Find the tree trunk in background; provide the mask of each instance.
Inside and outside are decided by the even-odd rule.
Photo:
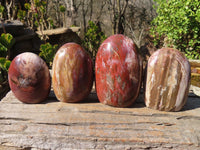
[[[74,25],[76,23],[74,22],[75,20],[74,21],[75,15],[75,10],[74,5],[75,7],[74,0],[71,0],[71,6],[70,4],[71,8],[70,6],[71,10],[71,25]]]
[[[90,15],[89,20],[92,20],[93,12],[93,0],[90,0]]]
[[[123,6],[121,0],[117,0],[117,14],[116,29],[116,34],[123,34],[125,29],[124,30],[125,26],[125,18],[126,20],[125,15],[128,4],[128,1],[130,0],[125,0],[125,3],[123,0]],[[121,7],[122,6],[124,7]]]
[[[6,0],[6,6],[7,10],[8,20],[11,20],[11,8],[13,1],[14,0],[11,0],[9,3],[8,0]]]
[[[107,2],[109,6],[108,7],[109,9],[112,22],[112,34],[122,34],[124,33],[125,17],[125,13],[128,5],[128,1],[130,0],[125,0],[125,2],[120,0],[108,0]]]
[[[82,12],[83,26],[83,30],[85,34],[86,32],[86,27],[87,29],[86,24],[86,17],[88,10],[88,4],[87,7],[85,2],[87,2],[85,0],[81,0],[81,8]],[[86,7],[85,8],[85,6],[86,6]]]

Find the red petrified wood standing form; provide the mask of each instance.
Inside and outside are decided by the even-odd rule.
[[[142,64],[137,53],[136,46],[131,39],[119,34],[111,36],[104,41],[101,45],[99,49],[97,54],[95,67],[96,85],[96,89],[98,97],[101,103],[113,106],[120,107],[126,107],[131,105],[136,99],[139,93],[140,88],[142,68],[141,69]]]
[[[12,91],[17,98],[21,101],[25,103],[38,103],[46,99],[50,91],[51,86],[51,82],[49,70],[46,64],[38,55],[28,52],[19,55],[15,57],[10,66],[8,74],[9,84]]]
[[[93,74],[92,61],[88,54],[85,51],[81,46],[75,43],[68,43],[64,45],[57,51],[53,62],[52,75],[52,81],[54,92],[58,100],[62,101],[63,102],[77,102],[82,100],[87,96],[88,96],[91,90],[93,83]]]
[[[184,55],[184,54],[178,51],[178,50],[167,48],[162,48],[154,53],[149,59],[147,69],[146,89],[145,92],[145,102],[147,107],[164,111],[178,111],[183,107],[186,102],[188,96],[190,81],[190,65],[187,59]]]

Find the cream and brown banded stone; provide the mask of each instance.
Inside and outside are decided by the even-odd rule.
[[[178,111],[182,109],[185,104],[187,100],[189,89],[191,72],[190,65],[187,59],[184,55],[184,54],[180,52],[177,50],[170,48],[163,48],[158,50],[154,53],[152,55],[149,59],[147,67],[147,72],[145,90],[145,103],[147,107],[163,111]]]

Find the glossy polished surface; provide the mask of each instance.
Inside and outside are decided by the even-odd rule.
[[[53,62],[52,75],[52,81],[54,92],[58,100],[62,101],[63,102],[77,102],[82,100],[87,96],[88,96],[91,90],[93,82],[93,74],[92,61],[88,54],[87,54],[81,46],[75,43],[67,43],[60,48],[56,54]]]
[[[147,107],[163,111],[178,111],[182,109],[182,108],[185,104],[188,96],[190,81],[190,65],[187,59],[184,55],[184,54],[180,52],[177,50],[169,48],[163,48],[153,53],[153,54],[149,59],[148,63],[147,72],[146,86],[145,95],[145,102]]]
[[[101,103],[113,106],[120,107],[127,107],[131,105],[136,99],[139,93],[141,81],[142,68],[142,64],[137,53],[136,46],[131,39],[119,34],[111,36],[104,41],[101,45],[99,49],[97,54],[95,67],[96,85],[96,89],[98,97]]]
[[[15,57],[10,66],[8,74],[9,84],[12,91],[17,98],[21,101],[25,103],[38,103],[44,100],[48,95],[50,91],[51,83],[50,75],[49,70],[46,64],[38,55],[28,52],[19,55]]]

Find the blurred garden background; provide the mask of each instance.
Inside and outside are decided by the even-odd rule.
[[[185,53],[188,58],[199,59],[200,55],[199,47],[200,43],[199,31],[200,21],[200,2],[197,0],[149,0],[75,0],[1,0],[0,10],[1,24],[9,23],[10,21],[17,20],[21,22],[25,28],[29,28],[34,31],[40,31],[40,39],[46,42],[48,39],[48,34],[43,34],[45,30],[64,28],[70,28],[77,27],[75,31],[81,39],[74,41],[84,46],[94,59],[98,48],[101,42],[107,37],[114,34],[123,34],[131,38],[135,42],[144,58],[149,55],[155,50],[164,46],[174,47]],[[10,32],[9,30],[5,31],[1,25],[1,32]],[[55,41],[49,44],[56,44]]]
[[[42,44],[49,42],[52,46],[58,44],[58,48],[65,42],[75,42],[80,44],[90,53],[94,61],[95,59],[96,53],[102,41],[107,37],[113,34],[123,34],[131,38],[141,50],[143,55],[144,56],[149,53],[147,48],[151,48],[150,51],[155,49],[152,43],[152,38],[149,33],[152,21],[157,15],[155,7],[155,2],[152,0],[104,0],[106,1],[98,0],[1,0],[0,10],[1,16],[1,23],[8,24],[14,20],[18,20],[17,24],[23,24],[23,27],[28,29],[23,29],[26,30],[26,32],[18,34],[27,34],[27,31],[29,29],[35,32],[40,31],[39,35],[41,40],[46,41]],[[72,28],[72,30],[76,32],[77,36],[70,40],[67,40],[62,43],[56,37],[57,41],[52,41],[48,35],[52,35],[55,30],[51,29],[60,29],[62,28]],[[3,27],[1,25],[1,32],[11,33],[14,37],[18,36],[16,32],[19,32],[19,29],[15,29],[12,31],[8,29],[3,31]],[[15,54],[20,53],[24,48],[28,51],[35,51],[32,49],[41,49],[39,46],[23,48],[22,47],[20,52],[18,47],[18,45],[15,49],[15,51],[19,51]],[[52,30],[51,34],[48,32],[44,32],[47,30]],[[43,47],[43,48],[51,46],[47,45]],[[68,39],[71,35],[70,33]]]

